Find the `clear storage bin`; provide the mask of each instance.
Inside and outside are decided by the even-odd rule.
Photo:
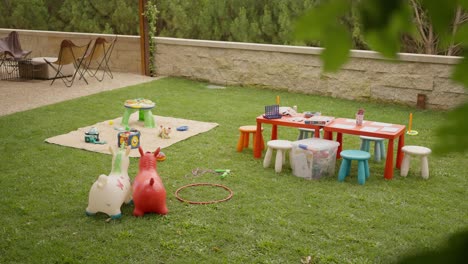
[[[291,157],[293,173],[295,176],[307,179],[319,179],[323,177],[331,176],[335,176],[335,169],[337,149],[339,145],[339,142],[317,138],[309,138],[301,140],[292,143]]]

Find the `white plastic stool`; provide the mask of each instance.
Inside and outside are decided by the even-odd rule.
[[[370,142],[373,141],[374,143],[374,159],[376,162],[380,162],[381,160],[386,158],[385,144],[384,143],[385,139],[376,137],[360,136],[361,142],[360,150],[362,150],[370,153]]]
[[[405,146],[401,149],[405,154],[402,162],[401,169],[401,176],[406,177],[409,171],[411,155],[418,156],[422,157],[421,158],[421,174],[422,178],[427,179],[428,179],[429,175],[428,159],[428,155],[431,154],[431,149],[425,147],[419,146]]]
[[[268,141],[267,146],[268,147],[264,160],[263,164],[264,168],[266,168],[270,166],[271,160],[273,150],[277,150],[275,164],[275,170],[277,173],[281,172],[283,164],[285,161],[287,151],[291,150],[292,148],[292,142],[287,140],[270,140],[272,141]],[[291,155],[290,154],[290,159],[291,159]],[[291,164],[292,164],[291,160],[290,163]]]

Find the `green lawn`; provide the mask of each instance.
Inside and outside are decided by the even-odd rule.
[[[312,255],[312,263],[390,263],[411,252],[441,248],[453,232],[466,230],[468,226],[466,154],[430,157],[430,178],[424,181],[419,175],[419,162],[413,160],[408,178],[400,178],[398,168],[392,181],[383,179],[384,162],[370,161],[371,176],[364,186],[358,185],[355,165],[344,183],[337,182],[337,176],[310,182],[294,176],[287,167],[278,175],[272,167],[264,170],[261,159],[254,159],[251,148],[236,152],[239,125],[255,124],[255,117],[262,113],[265,105],[274,104],[276,96],[280,96],[282,105],[297,105],[300,111],[321,111],[323,115],[352,118],[359,107],[366,110],[366,119],[407,125],[409,113],[413,111],[413,129],[420,131],[418,136],[406,136],[406,145],[434,146],[435,128],[444,122],[445,112],[413,109],[409,107],[372,102],[359,102],[250,87],[228,87],[224,89],[208,89],[204,83],[180,79],[168,78],[152,82],[94,95],[10,115],[0,117],[0,156],[0,263],[301,263],[301,259]],[[124,205],[122,219],[108,221],[103,213],[89,218],[85,214],[89,189],[100,174],[109,174],[111,167],[111,156],[44,143],[44,139],[122,115],[122,104],[127,98],[149,98],[157,103],[155,114],[218,123],[215,129],[163,149],[168,159],[157,166],[168,194],[167,201],[170,212],[164,217],[152,214],[140,218],[132,217],[133,205]],[[221,183],[234,190],[234,197],[227,202],[211,205],[190,205],[179,202],[173,194],[180,186],[198,182]],[[185,198],[208,199],[225,197],[224,190],[215,191],[204,187],[184,192]],[[208,173],[198,177],[189,176],[194,168],[214,169],[221,168],[231,169],[232,173],[224,179]],[[294,140],[298,134],[295,128],[279,128],[279,138]],[[345,149],[359,148],[359,138],[345,135]],[[137,172],[138,159],[131,158],[129,174],[133,180]],[[265,126],[265,139],[270,136],[271,126]],[[337,161],[337,172],[341,161]]]

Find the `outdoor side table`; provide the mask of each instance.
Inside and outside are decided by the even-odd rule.
[[[54,57],[36,57],[31,59],[32,65],[32,69],[34,73],[33,75],[34,79],[52,79],[56,77],[57,71],[57,70],[47,64],[45,60],[52,61],[54,61],[58,59]],[[64,76],[72,76],[76,70],[72,62],[71,64],[63,65],[61,72]]]
[[[155,128],[155,125],[154,118],[151,111],[155,106],[155,105],[154,101],[149,104],[128,104],[127,101],[124,105],[125,108],[121,124],[126,127],[130,126],[129,125],[129,119],[131,114],[136,111],[139,111],[139,121],[144,121],[144,127],[149,128]]]
[[[18,80],[28,80],[33,79],[33,66],[30,58],[23,58],[19,59],[11,58],[0,58],[0,80],[11,80],[15,81]]]

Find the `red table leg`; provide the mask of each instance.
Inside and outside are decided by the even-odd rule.
[[[253,154],[254,152],[254,158],[261,158],[262,154],[261,152],[262,150],[261,144],[263,139],[262,134],[262,128],[261,123],[257,121],[257,126],[255,136]]]
[[[404,141],[405,133],[402,133],[402,135],[400,135],[398,143],[397,155],[396,162],[396,168],[400,169],[401,167],[401,165],[404,155],[403,151],[402,153],[402,148],[404,145]]]
[[[341,157],[341,155],[340,154],[343,148],[343,142],[342,137],[343,139],[343,134],[341,133],[337,133],[337,141],[339,144],[336,157],[338,158],[336,159],[340,159]]]
[[[272,128],[271,140],[276,140],[277,138],[277,125],[274,125],[273,123]]]
[[[320,128],[315,128],[315,133],[314,137],[316,138],[320,138]]]
[[[384,176],[385,179],[390,180],[393,178],[393,159],[394,143],[394,139],[389,139],[387,151],[387,155],[385,167]]]
[[[264,134],[260,133],[261,137],[261,150],[262,152],[265,148],[263,135]],[[262,130],[263,132],[263,129]]]

